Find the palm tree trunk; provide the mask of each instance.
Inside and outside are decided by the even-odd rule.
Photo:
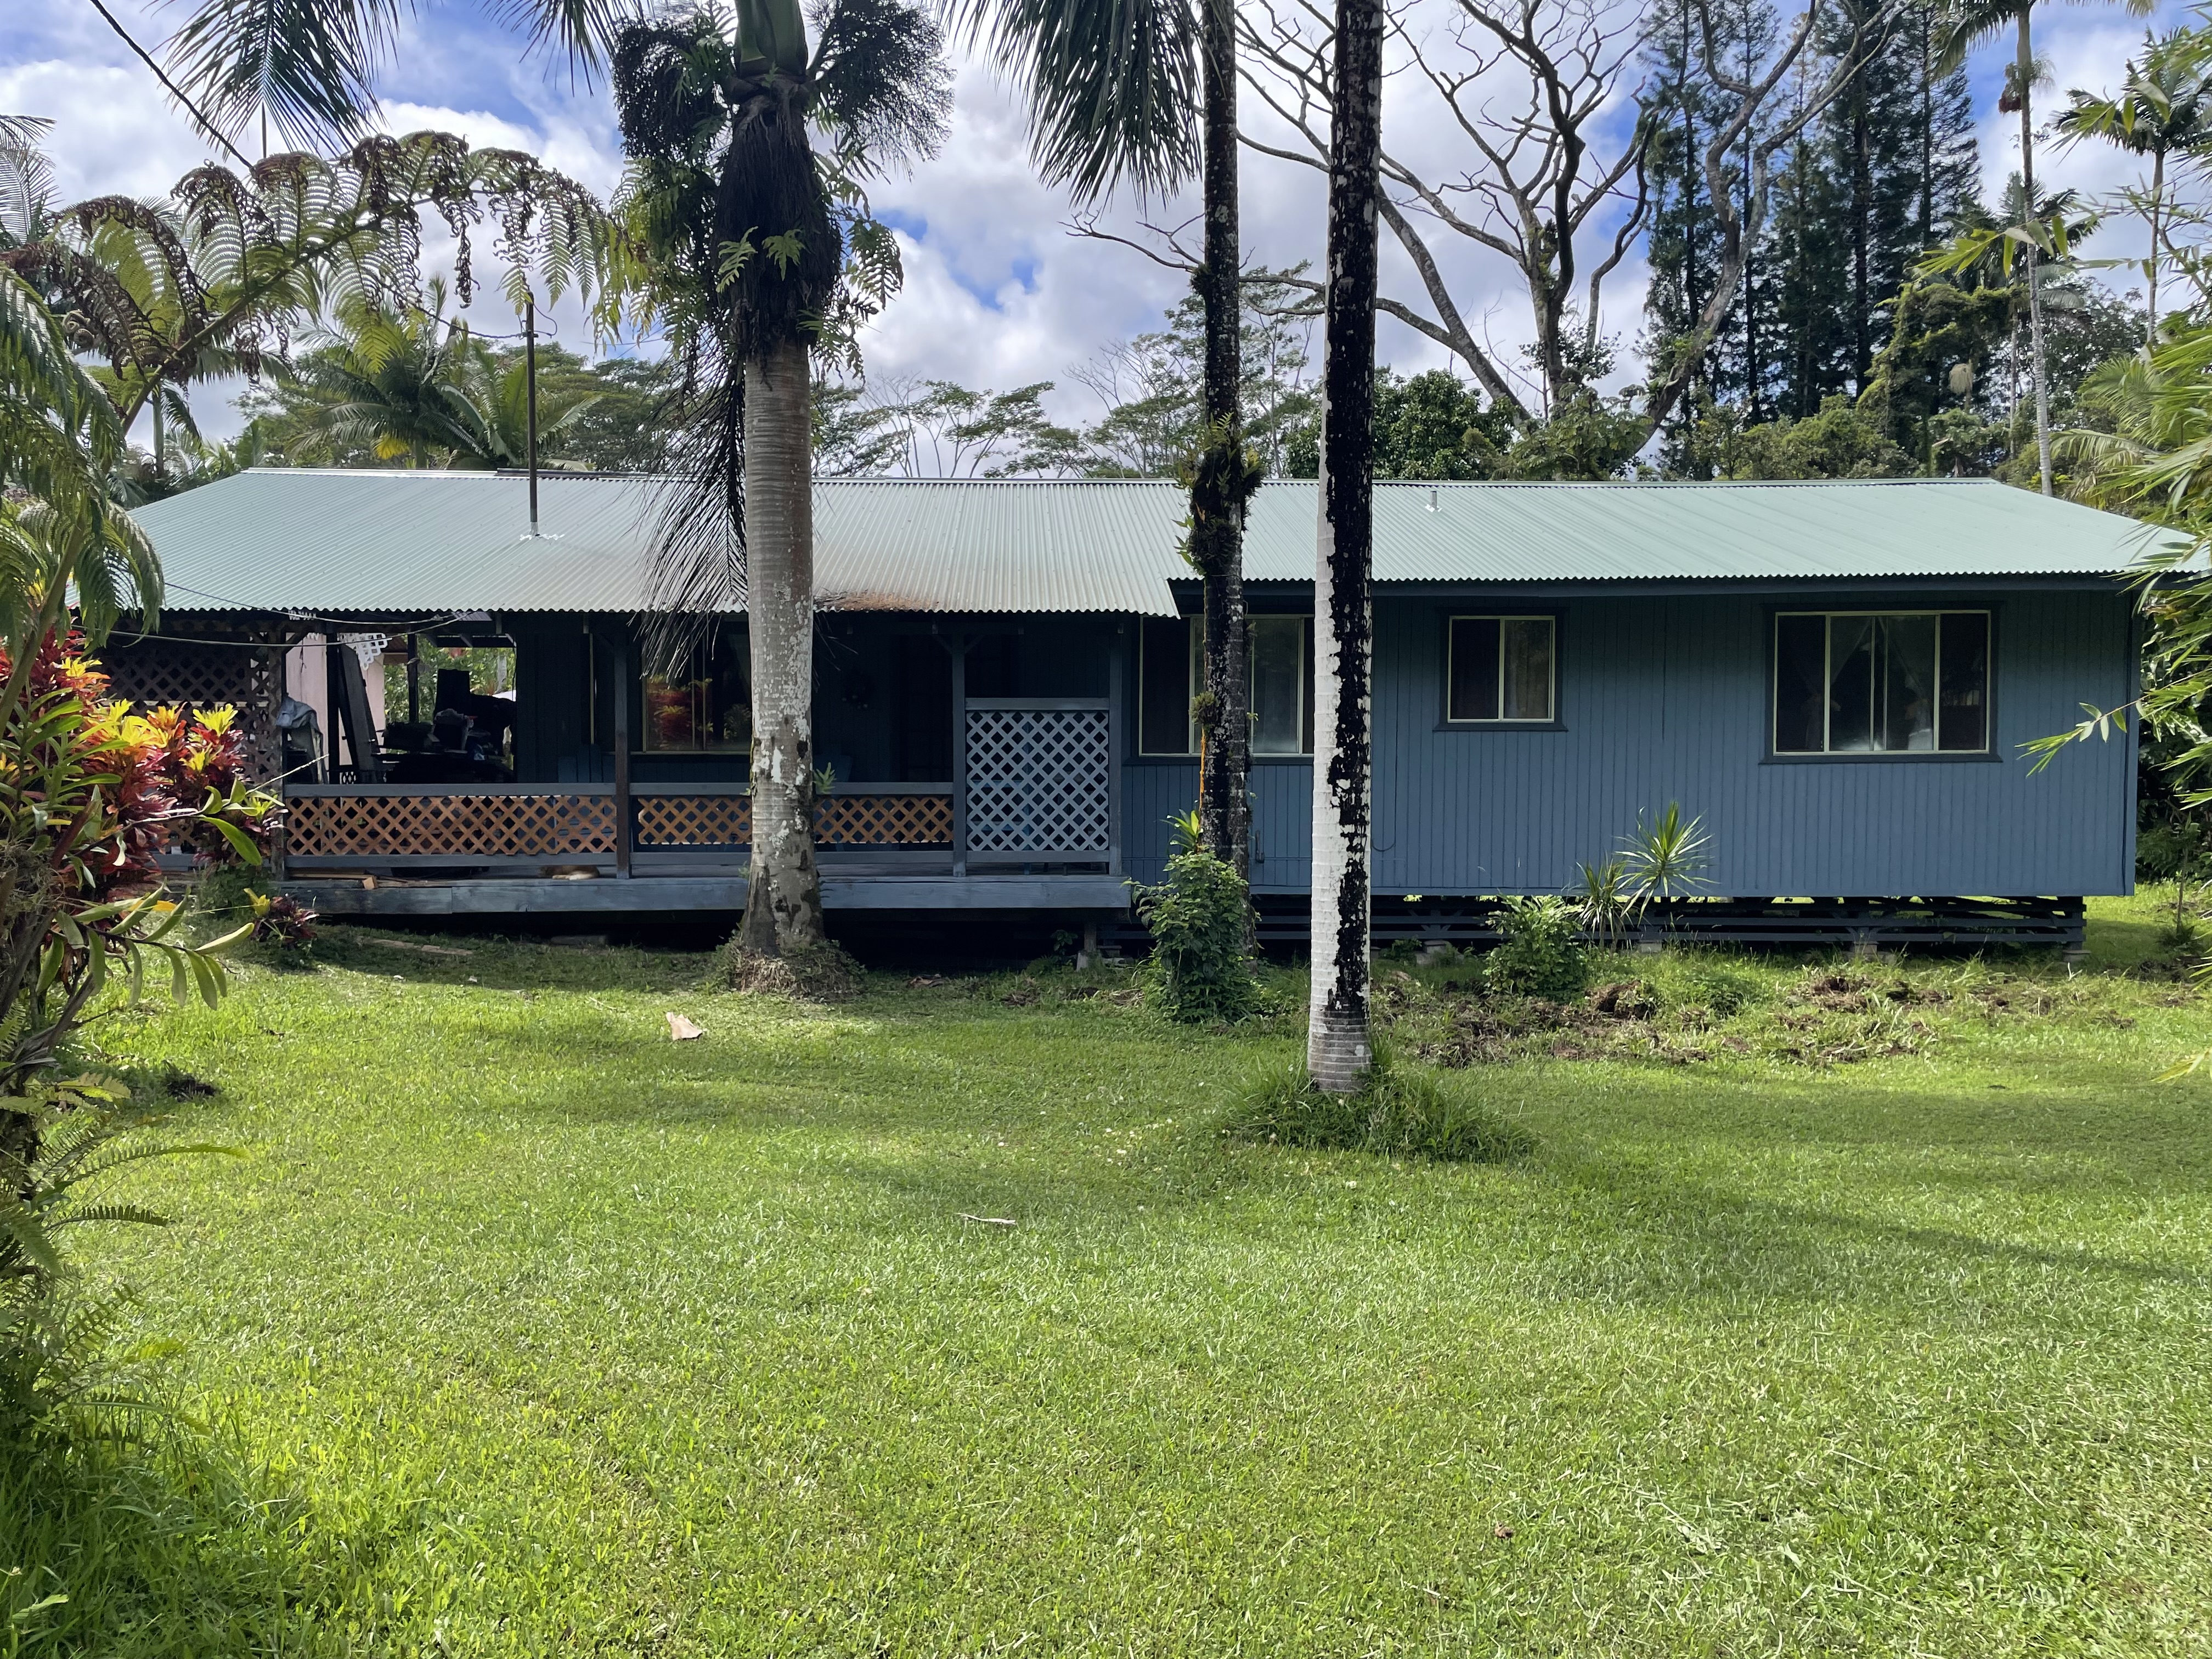
[[[1308,1068],[1316,1086],[1339,1095],[1359,1090],[1372,1065],[1370,999],[1371,744],[1370,726],[1373,404],[1383,12],[1379,0],[1336,0],[1328,233],[1325,352],[1316,586],[1316,623],[1326,619],[1328,635],[1318,643],[1312,880],[1312,959]]]
[[[2154,348],[2159,313],[2158,306],[2160,215],[2162,202],[2165,152],[2162,148],[2154,151],[2154,175],[2149,216],[2149,251],[2146,264],[2147,286],[2147,312],[2146,350]]]
[[[809,362],[805,342],[788,339],[768,345],[744,362],[744,509],[753,732],[750,773],[752,850],[748,900],[738,938],[744,951],[777,956],[810,949],[823,941],[819,881],[812,841],[813,775],[811,709],[813,621]]]
[[[2029,303],[2031,374],[2035,405],[2040,489],[2047,496],[2052,495],[2052,470],[2043,309],[2040,295],[2038,249],[2031,240],[2027,249],[2027,276]],[[2032,100],[2033,70],[2030,31],[2031,6],[2022,6],[2017,22],[2016,70],[2019,81],[2022,156],[2023,216],[2032,232],[2037,215],[2033,185]]]
[[[1241,315],[1235,18],[1232,0],[1203,0],[1201,47],[1205,88],[1204,261],[1194,279],[1204,309],[1205,350],[1203,393],[1207,447],[1216,464],[1200,465],[1192,485],[1190,544],[1194,562],[1204,579],[1205,667],[1210,738],[1202,763],[1200,800],[1207,842],[1212,852],[1249,878],[1250,847],[1249,682],[1245,605],[1242,581],[1244,440],[1241,419]]]

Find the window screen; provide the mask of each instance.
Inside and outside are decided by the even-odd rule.
[[[1987,751],[1990,617],[1983,611],[1784,613],[1775,619],[1773,750],[1782,754],[1963,753]]]
[[[1257,617],[1249,619],[1248,630],[1253,754],[1261,756],[1297,755],[1311,752],[1311,698],[1309,622],[1304,617]]]
[[[1186,756],[1196,752],[1196,728],[1191,706],[1200,679],[1200,630],[1194,618],[1147,618],[1142,623],[1139,671],[1139,750],[1143,755]]]
[[[1457,617],[1449,621],[1447,676],[1447,720],[1456,723],[1551,722],[1555,717],[1555,620],[1549,617]]]

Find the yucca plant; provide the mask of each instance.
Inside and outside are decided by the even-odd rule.
[[[1586,932],[1601,943],[1617,946],[1624,943],[1648,902],[1646,896],[1632,887],[1626,859],[1618,852],[1596,864],[1578,863],[1577,884],[1568,896]]]
[[[1710,836],[1704,830],[1702,817],[1685,819],[1678,801],[1651,817],[1641,812],[1619,856],[1626,890],[1642,906],[1656,900],[1672,900],[1692,896],[1711,884],[1705,874],[1711,866]]]

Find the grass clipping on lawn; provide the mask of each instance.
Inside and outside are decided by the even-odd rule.
[[[777,955],[746,951],[734,937],[717,952],[714,981],[722,988],[743,993],[770,994],[823,1003],[842,1002],[858,995],[864,984],[863,971],[857,961],[836,943],[827,941],[805,950]]]
[[[1415,1158],[1443,1162],[1498,1163],[1533,1151],[1534,1139],[1525,1129],[1447,1090],[1431,1070],[1378,1048],[1366,1087],[1352,1095],[1333,1096],[1314,1086],[1302,1060],[1270,1068],[1240,1091],[1217,1121],[1219,1139],[1236,1143],[1364,1152],[1394,1158]]]

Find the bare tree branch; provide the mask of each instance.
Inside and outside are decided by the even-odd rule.
[[[1638,0],[1452,0],[1453,23],[1441,43],[1408,27],[1413,0],[1401,0],[1390,22],[1413,73],[1425,81],[1472,155],[1457,176],[1429,177],[1399,153],[1383,152],[1382,213],[1422,282],[1425,307],[1384,295],[1378,306],[1456,356],[1492,398],[1522,415],[1523,400],[1463,319],[1421,221],[1515,264],[1529,294],[1537,368],[1547,408],[1579,394],[1596,339],[1603,285],[1638,239],[1650,209],[1643,176],[1644,125],[1620,136],[1619,98],[1649,33]],[[1303,154],[1249,134],[1244,141],[1256,151],[1312,167],[1325,166],[1330,101],[1328,15],[1310,0],[1250,0],[1241,28],[1246,76],[1261,104],[1300,141]],[[1583,260],[1579,240],[1603,228],[1607,236],[1594,265]]]

